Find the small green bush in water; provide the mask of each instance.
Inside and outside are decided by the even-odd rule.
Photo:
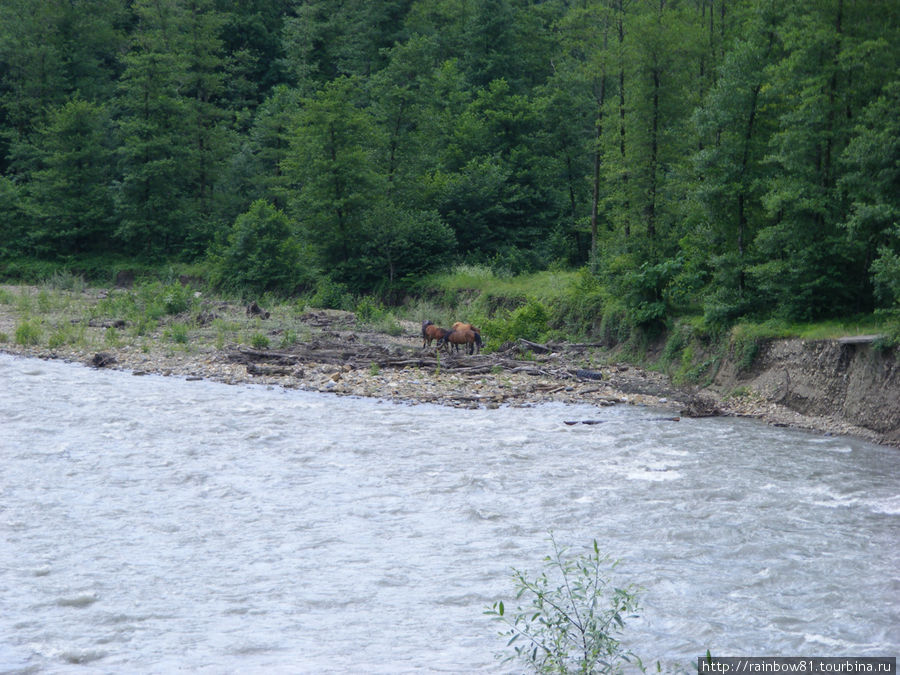
[[[554,553],[546,557],[544,570],[533,579],[517,569],[513,573],[517,601],[527,600],[526,607],[520,606],[508,614],[503,602],[496,602],[484,612],[504,624],[506,628],[501,634],[514,651],[505,660],[519,659],[530,671],[537,673],[571,673],[598,674],[621,673],[626,665],[631,669],[643,670],[640,659],[622,646],[617,636],[624,627],[625,619],[634,617],[639,605],[634,586],[617,587],[612,584],[608,574],[618,564],[600,553],[596,539],[590,552],[572,557],[551,538]]]

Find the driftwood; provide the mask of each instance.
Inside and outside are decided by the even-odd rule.
[[[724,414],[713,402],[695,395],[687,403],[686,407],[681,410],[681,415],[685,417],[693,417],[691,418],[718,416]]]
[[[552,351],[551,348],[546,345],[537,343],[521,338],[517,340],[518,345],[534,352],[541,353],[549,353]]]
[[[100,352],[95,354],[90,363],[94,368],[101,368],[113,365],[117,363],[117,359],[111,354],[104,352]]]
[[[257,316],[263,319],[268,319],[271,313],[261,308],[255,300],[247,307],[246,312],[248,316]]]
[[[273,366],[261,366],[251,363],[246,364],[247,373],[251,375],[263,376],[282,375],[301,375],[302,371],[298,373],[297,368]]]
[[[112,327],[117,329],[126,327],[126,321],[121,319],[111,320],[106,320],[94,318],[88,321],[88,326],[93,327],[108,328]],[[77,323],[81,321],[74,321],[71,323]]]
[[[413,367],[442,370],[467,375],[476,375],[502,371],[539,376],[552,376],[561,379],[572,379],[572,374],[564,369],[550,368],[543,364],[523,362],[500,354],[464,356],[460,355],[436,356],[432,351],[418,355],[414,352],[396,350],[392,351],[380,346],[359,344],[349,345],[344,342],[330,342],[314,341],[309,343],[300,344],[287,351],[244,348],[233,350],[227,355],[230,362],[247,365],[250,374],[262,374],[262,365],[269,369],[276,367],[283,369],[306,363],[312,363],[348,366],[353,369],[370,367],[374,364],[383,369],[388,368],[399,369]]]

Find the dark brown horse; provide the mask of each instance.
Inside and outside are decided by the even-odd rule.
[[[446,336],[450,331],[439,327],[435,325],[429,320],[422,321],[423,348],[430,345],[433,340],[440,340]],[[441,347],[440,343],[437,347]]]
[[[466,345],[466,353],[470,355],[474,354],[477,348],[479,352],[483,344],[480,334],[472,330],[457,330],[450,332],[438,340],[437,347],[439,348],[443,345],[454,344],[458,352],[460,344]]]

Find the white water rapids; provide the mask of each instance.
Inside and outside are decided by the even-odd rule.
[[[900,650],[900,451],[851,439],[816,435],[735,419],[660,420],[661,411],[625,405],[605,409],[557,405],[470,411],[294,391],[92,370],[78,365],[0,356],[0,672],[145,673],[322,673],[503,672],[512,668],[494,657],[505,649],[496,624],[481,612],[496,599],[513,608],[511,567],[537,572],[550,549],[548,534],[579,552],[594,540],[620,562],[618,579],[643,586],[641,616],[626,625],[625,642],[654,669],[687,670],[708,648],[716,655],[896,656]],[[567,426],[563,421],[587,419],[604,423]]]

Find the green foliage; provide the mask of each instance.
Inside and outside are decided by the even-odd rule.
[[[454,232],[444,223],[436,212],[414,211],[386,204],[370,212],[363,230],[364,244],[355,271],[345,270],[344,276],[352,280],[357,289],[382,287],[386,295],[391,296],[397,291],[407,289],[415,285],[421,277],[437,269],[452,255],[456,247]]]
[[[354,310],[357,320],[362,323],[370,323],[377,319],[381,318],[385,312],[384,306],[371,296],[363,296],[357,302]]]
[[[262,200],[256,200],[248,211],[237,218],[219,255],[214,256],[214,270],[211,281],[218,287],[234,291],[244,290],[256,293],[271,291],[290,293],[296,290],[297,286],[308,278],[308,262],[304,260],[300,245],[292,234],[289,221],[284,213]]]
[[[39,322],[32,320],[25,319],[18,323],[15,330],[14,339],[16,344],[24,346],[36,346],[40,344],[43,336],[43,331]]]
[[[541,340],[549,328],[550,313],[546,306],[534,299],[530,299],[524,304],[510,312],[506,312],[497,317],[484,322],[483,331],[490,339],[493,344],[497,345],[520,338],[533,341]]]
[[[145,334],[151,330],[159,319],[169,315],[182,314],[192,309],[196,301],[191,288],[178,282],[165,284],[157,281],[137,285],[133,290],[113,290],[92,309],[94,316],[123,319],[135,325],[136,335]]]
[[[364,240],[362,229],[369,209],[382,193],[382,181],[373,152],[378,145],[378,132],[371,115],[360,103],[362,84],[358,78],[338,77],[303,102],[291,138],[291,151],[282,164],[282,169],[300,187],[292,196],[290,208],[301,224],[304,239],[312,244],[323,266],[344,282],[355,268]]]
[[[51,276],[46,282],[51,288],[78,293],[85,292],[87,284],[82,275],[73,273],[67,270],[55,270]]]
[[[632,328],[627,318],[627,311],[618,303],[613,303],[605,308],[600,323],[599,332],[598,330],[600,340],[604,345],[610,347],[627,343],[631,337],[632,333]]]
[[[270,341],[268,337],[261,333],[257,332],[252,335],[250,340],[251,346],[257,349],[268,349],[270,345]]]
[[[352,307],[353,299],[346,286],[333,280],[329,277],[322,277],[316,281],[316,289],[308,304],[317,308],[344,309],[349,309]]]
[[[870,268],[878,293],[879,298],[883,301],[886,307],[900,308],[900,255],[887,247],[882,247],[879,251],[879,257],[872,264]]]
[[[113,201],[109,187],[112,177],[111,171],[113,150],[110,146],[111,126],[107,110],[101,106],[75,98],[50,112],[48,120],[39,130],[35,142],[41,168],[32,172],[25,203],[26,213],[34,219],[36,225],[28,234],[33,252],[51,255],[55,252],[78,253],[86,251],[100,251],[110,248],[113,232]]]
[[[545,568],[533,579],[520,569],[513,572],[517,601],[526,603],[509,612],[502,601],[495,602],[485,613],[504,624],[506,628],[501,634],[514,652],[506,660],[516,659],[532,673],[582,673],[586,674],[617,673],[643,669],[639,659],[623,647],[618,636],[624,628],[626,619],[635,617],[638,608],[637,591],[632,585],[617,588],[610,576],[618,563],[601,554],[595,539],[591,551],[573,557],[551,537],[553,553],[545,558]]]
[[[645,263],[638,268],[627,273],[623,282],[624,292],[623,302],[632,325],[656,333],[662,330],[669,315],[668,286],[681,267],[681,259],[672,259],[653,265]]]
[[[85,339],[85,327],[84,323],[77,326],[67,322],[57,325],[48,338],[48,348],[53,349],[57,349],[66,345],[83,343]]]
[[[136,270],[150,262],[209,260],[215,283],[232,294],[314,292],[316,305],[350,308],[353,296],[372,295],[394,304],[413,292],[429,292],[429,299],[486,317],[529,297],[553,307],[548,327],[620,343],[657,334],[680,315],[702,313],[711,329],[722,334],[743,319],[806,321],[896,308],[900,302],[900,186],[896,159],[900,134],[900,13],[895,2],[736,0],[726,3],[552,2],[438,2],[426,0],[221,3],[213,0],[91,0],[89,12],[79,3],[4,0],[0,10],[0,277],[39,280],[60,268],[106,284],[118,269]],[[597,279],[568,290],[562,266],[589,262]],[[460,260],[490,271],[490,276],[451,271]]]
[[[292,330],[288,329],[283,332],[279,345],[280,349],[286,349],[294,345],[298,342],[298,336],[296,332]]]
[[[187,323],[177,322],[170,325],[164,332],[164,337],[169,340],[175,343],[184,345],[189,342],[189,332],[190,328]]]
[[[586,267],[579,270],[574,280],[557,302],[551,305],[552,318],[551,325],[563,330],[565,334],[580,336],[588,336],[597,332],[604,313],[604,309],[608,303],[607,294],[597,278]]]
[[[115,347],[120,346],[121,342],[119,333],[114,326],[110,326],[105,330],[104,337],[104,341],[107,346],[111,347]]]

